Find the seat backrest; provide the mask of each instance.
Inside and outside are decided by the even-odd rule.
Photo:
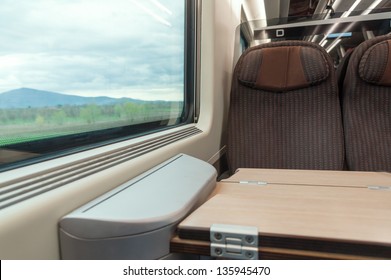
[[[285,41],[270,43],[250,48],[241,56],[234,70],[231,93],[231,101],[229,115],[227,153],[230,172],[234,173],[237,168],[275,168],[298,169],[322,169],[339,170],[343,169],[344,154],[341,112],[336,79],[334,73],[332,60],[325,50],[316,44],[302,41]]]
[[[362,43],[352,53],[346,73],[343,89],[343,109],[347,165],[350,170],[373,171],[391,171],[391,57],[391,35],[386,35],[373,38]]]
[[[342,95],[343,89],[343,85],[346,74],[347,68],[351,55],[352,54],[354,49],[349,49],[343,57],[339,64],[337,69],[336,70],[336,74],[339,92],[341,103],[342,105],[343,93]]]

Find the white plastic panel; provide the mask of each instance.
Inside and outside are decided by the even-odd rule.
[[[85,205],[62,218],[60,222],[60,232],[62,257],[74,259],[83,258],[115,259],[132,258],[138,259],[159,258],[169,253],[168,243],[176,225],[194,209],[204,202],[215,187],[217,174],[214,168],[208,163],[186,155],[181,154],[169,160],[98,198]],[[151,236],[164,248],[159,256],[155,255],[159,248],[149,254],[141,250],[143,243],[138,244],[137,248],[128,245],[148,240],[152,245]],[[100,254],[95,253],[98,246]],[[118,251],[117,255],[111,252]]]

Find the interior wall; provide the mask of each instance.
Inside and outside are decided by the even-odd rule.
[[[236,39],[236,29],[240,23],[241,7],[243,0],[218,0],[214,1],[215,8],[213,24],[215,33],[213,38],[214,44],[214,69],[213,94],[215,99],[213,104],[203,103],[206,106],[210,107],[201,111],[215,111],[216,113],[213,118],[209,118],[209,120],[219,125],[220,136],[218,134],[220,147],[224,147],[226,144],[226,130],[229,105],[229,101],[233,68],[234,67],[233,63]],[[205,72],[205,68],[203,67],[203,71]]]
[[[100,195],[118,186],[154,166],[179,153],[185,153],[212,163],[219,158],[221,149],[225,142],[225,131],[232,71],[233,46],[235,29],[239,22],[241,0],[203,0],[202,5],[202,33],[201,38],[200,117],[197,126],[204,132],[195,136],[182,140],[121,164],[84,178],[72,183],[4,209],[0,211],[0,259],[60,259],[60,252],[58,234],[58,222],[61,217]],[[98,149],[80,153],[39,164],[3,173],[0,180],[5,181],[27,175],[31,176],[54,166],[60,167],[93,154],[98,154],[111,148],[107,146]]]

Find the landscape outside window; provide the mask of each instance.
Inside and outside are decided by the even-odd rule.
[[[109,0],[3,0],[0,15],[0,162],[7,162],[3,155],[19,143],[32,142],[72,134],[179,118],[183,112],[184,94],[184,46],[185,2],[176,0]]]

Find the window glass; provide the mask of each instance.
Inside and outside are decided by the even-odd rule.
[[[2,0],[0,16],[0,164],[6,164],[24,159],[109,140],[147,132],[184,121],[185,87],[185,67],[186,63],[185,41],[186,1],[174,0],[55,0]]]

